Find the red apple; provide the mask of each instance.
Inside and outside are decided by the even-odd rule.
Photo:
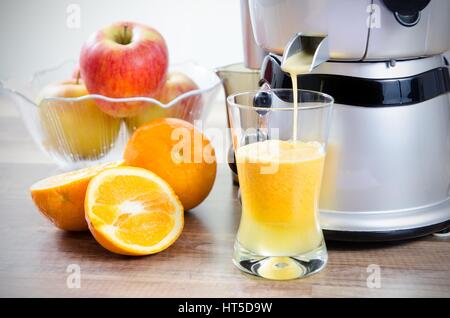
[[[153,97],[164,84],[168,65],[168,51],[165,41],[159,32],[152,28],[139,23],[127,22],[120,22],[108,26],[92,34],[81,50],[80,61],[81,76],[90,94],[98,94],[113,98],[136,97],[142,96],[147,97]],[[111,102],[99,101],[99,107],[108,114],[117,117],[127,117],[135,115],[145,104],[138,102],[117,103]]]
[[[192,123],[193,123],[194,119],[198,118],[202,109],[201,99],[201,95],[195,95],[183,99],[168,109],[164,109],[156,105],[147,104],[145,108],[141,110],[136,116],[124,119],[131,134],[136,128],[137,128],[154,119],[164,117],[173,117],[183,119]],[[186,75],[180,72],[170,72],[164,85],[160,90],[158,94],[155,98],[161,102],[167,104],[179,96],[192,90],[199,89],[195,82]]]

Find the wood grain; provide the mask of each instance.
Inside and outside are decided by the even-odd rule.
[[[115,255],[105,250],[87,233],[66,233],[56,229],[40,215],[33,205],[29,196],[28,187],[35,181],[56,172],[56,166],[46,162],[32,142],[19,118],[15,116],[2,117],[0,112],[0,214],[0,296],[85,297],[416,297],[450,297],[450,240],[431,236],[410,241],[381,244],[358,244],[327,242],[329,250],[329,263],[325,270],[318,274],[301,280],[282,282],[267,281],[244,274],[234,267],[231,261],[232,247],[240,216],[240,206],[236,198],[237,190],[232,184],[227,166],[220,165],[214,189],[206,201],[200,206],[187,214],[185,228],[179,240],[164,252],[148,257],[132,258]],[[81,289],[67,289],[66,280],[69,275],[66,271],[68,264],[78,264],[81,269]],[[367,288],[367,268],[372,263],[381,267],[381,288]]]

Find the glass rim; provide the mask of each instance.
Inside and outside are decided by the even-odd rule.
[[[277,88],[279,89],[258,90],[254,90],[236,93],[228,96],[226,99],[228,107],[236,107],[244,109],[249,109],[265,111],[291,111],[295,108],[291,107],[270,108],[264,107],[258,107],[251,105],[245,105],[234,102],[233,99],[240,96],[251,95],[251,94],[256,95],[256,93],[263,91],[270,92],[276,92],[287,91],[292,92],[293,90],[289,88]],[[323,108],[331,107],[334,103],[334,98],[330,95],[321,92],[310,90],[302,89],[298,89],[299,97],[301,93],[312,93],[318,96],[322,97],[327,100],[319,103],[318,101],[318,105],[310,106],[301,106],[305,103],[299,102],[298,105],[298,110],[318,109]]]

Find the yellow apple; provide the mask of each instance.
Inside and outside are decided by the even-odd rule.
[[[132,117],[124,118],[127,128],[128,132],[131,134],[139,127],[146,123],[158,118],[162,118],[167,117],[167,110],[155,104],[146,103],[143,109],[136,116]]]
[[[62,82],[48,85],[41,92],[37,100],[39,116],[44,136],[44,147],[49,151],[61,156],[70,156],[74,160],[94,160],[99,158],[106,154],[112,147],[118,135],[120,127],[120,119],[112,117],[100,110],[93,99],[78,101],[54,100],[45,99],[49,97],[74,98],[84,96],[89,94],[84,84],[78,78]]]
[[[194,95],[183,99],[168,109],[164,109],[156,105],[148,105],[143,109],[136,116],[125,119],[129,132],[133,132],[135,129],[152,120],[163,117],[172,117],[182,119],[192,123],[199,116],[202,109],[201,95]],[[167,77],[167,79],[155,98],[161,102],[167,104],[179,96],[190,91],[198,89],[198,87],[193,80],[183,73],[179,72],[170,72]]]

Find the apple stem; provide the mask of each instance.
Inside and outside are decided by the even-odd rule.
[[[82,73],[78,70],[76,77],[76,83],[78,86],[81,76],[81,74],[79,73]]]
[[[128,41],[127,38],[127,32],[128,26],[126,23],[124,26],[123,42],[124,43],[126,43]]]

